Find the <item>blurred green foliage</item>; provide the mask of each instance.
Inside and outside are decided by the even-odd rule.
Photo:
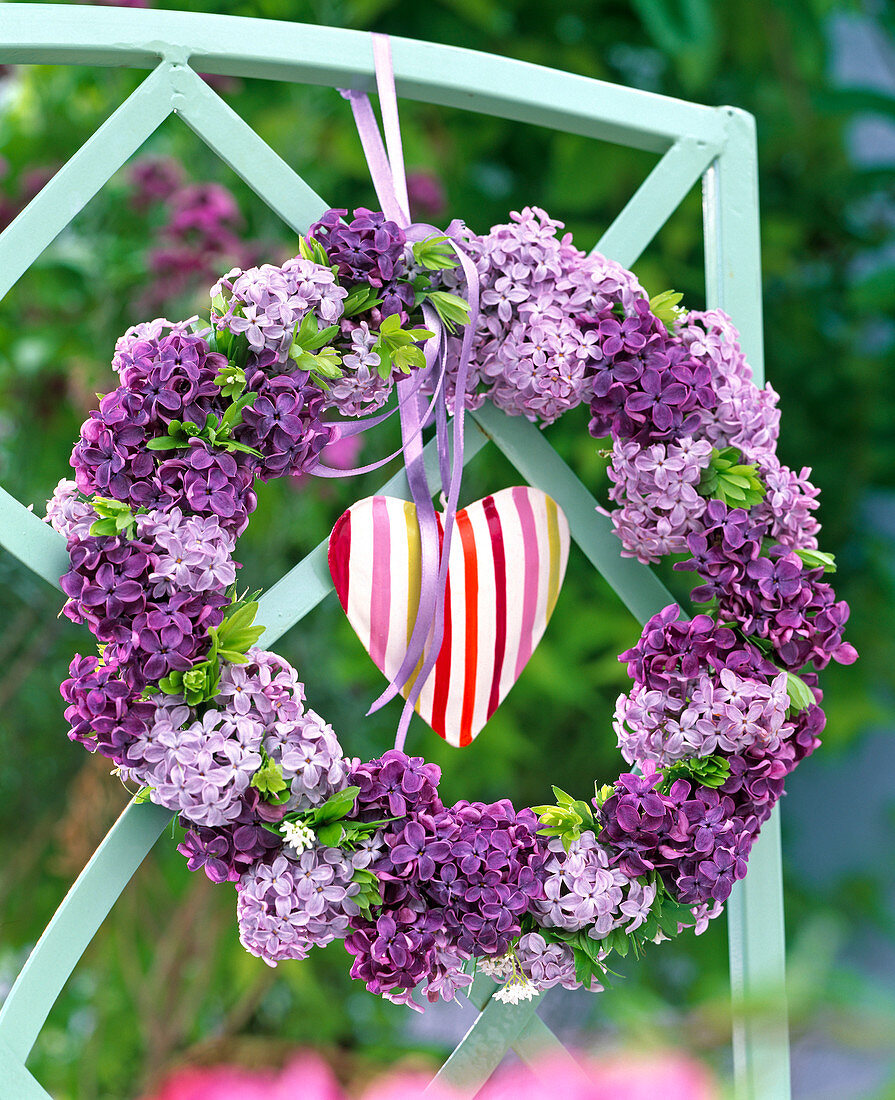
[[[829,20],[857,6],[833,0],[760,0],[722,7],[705,0],[568,0],[554,8],[532,0],[301,0],[183,4],[194,10],[325,23],[472,47],[710,104],[734,103],[758,116],[768,376],[783,397],[782,460],[813,465],[823,495],[824,547],[840,561],[837,588],[854,606],[851,639],[863,654],[856,669],[828,672],[829,740],[845,746],[890,706],[894,658],[892,634],[879,628],[894,603],[891,544],[873,530],[868,491],[893,484],[895,389],[892,385],[893,303],[891,180],[848,159],[846,137],[856,113],[895,116],[893,100],[831,85]],[[116,907],[60,1001],[34,1055],[34,1069],[55,1097],[89,1100],[134,1095],[178,1057],[272,1059],[297,1042],[322,1043],[353,1063],[392,1059],[409,1048],[439,1050],[439,1042],[408,1033],[406,1010],[377,1001],[351,982],[339,947],[271,973],[236,943],[232,890],[189,875],[170,842],[162,841]],[[159,211],[135,212],[124,172],[86,208],[0,305],[0,482],[38,512],[67,467],[71,445],[95,395],[114,385],[109,362],[116,337],[145,314],[148,254],[161,241]],[[5,554],[0,557],[0,817],[9,853],[0,882],[4,937],[0,981],[12,975],[126,796],[104,767],[64,740],[58,684],[75,649],[92,644],[87,632],[55,617],[61,598]],[[445,796],[543,802],[550,782],[581,795],[619,771],[609,716],[626,679],[616,655],[632,643],[638,628],[603,581],[574,553],[556,614],[525,674],[479,740],[461,755],[415,725],[408,745],[443,766]],[[595,241],[656,161],[648,154],[463,112],[402,103],[407,167],[435,174],[447,193],[444,221],[459,215],[480,232],[527,203],[565,220],[583,248]],[[713,927],[703,938],[667,945],[606,997],[571,999],[581,1027],[598,1018],[611,1036],[682,1043],[723,1065],[727,1038],[724,927]],[[7,73],[0,101],[0,147],[7,169],[0,187],[11,210],[83,142],[143,75],[127,71],[36,67]],[[334,206],[376,205],[347,105],[330,89],[225,80],[214,86]],[[277,646],[305,678],[310,704],[332,722],[349,754],[372,757],[391,743],[398,706],[364,719],[380,678],[331,597]],[[268,485],[238,552],[247,584],[269,585],[322,539],[342,510],[384,480],[379,473],[351,481]],[[293,253],[296,242],[276,219],[177,119],[169,119],[141,153],[178,159],[194,182],[216,181],[233,190],[244,220],[240,230],[267,261]],[[700,196],[694,190],[635,268],[651,294],[674,286],[694,309],[704,305]],[[581,409],[549,430],[549,439],[599,496],[605,496],[604,462],[595,454]],[[472,462],[463,485],[466,502],[519,478],[490,448]],[[151,312],[176,318],[207,309],[206,285],[199,282]],[[793,896],[799,936],[811,934],[819,898]],[[368,460],[395,447],[388,428],[365,444]],[[819,988],[808,982],[795,1007],[809,1017]],[[871,882],[862,920],[879,908],[879,886]]]

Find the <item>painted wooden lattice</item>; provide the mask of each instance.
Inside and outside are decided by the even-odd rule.
[[[294,230],[301,234],[328,206],[196,73],[272,79],[373,91],[372,38],[364,33],[286,23],[184,13],[4,3],[0,7],[0,63],[60,63],[147,68],[151,73],[0,235],[0,296],[6,292],[75,216],[169,115],[177,115]],[[756,151],[753,117],[732,107],[711,108],[471,51],[394,38],[391,46],[399,96],[535,124],[662,154],[655,167],[597,244],[598,250],[630,267],[696,182],[703,180],[707,302],[732,314],[759,386],[763,380]],[[172,816],[157,805],[131,803],[115,824],[63,901],[25,965],[0,1011],[0,1079],[5,1096],[19,1100],[49,1098],[24,1065],[52,1006],[102,921]],[[752,851],[748,877],[738,884],[728,905],[731,980],[734,999],[734,1063],[738,1095],[749,1100],[786,1100],[789,1096],[788,1038],[783,998],[784,944],[779,824],[776,811]],[[574,541],[641,623],[672,600],[651,569],[621,556],[608,519],[595,511],[596,501],[533,425],[486,406],[467,422],[466,461],[491,441],[529,483],[549,493],[566,511]],[[547,1049],[563,1056],[564,1049],[535,1011],[542,998],[516,1006],[490,1000],[494,982],[480,977],[469,993],[480,1014],[438,1075],[474,1093],[511,1047],[528,1060]],[[324,541],[265,594],[258,615],[268,647],[323,599],[332,588]],[[69,565],[63,538],[0,488],[0,544],[55,587]],[[381,491],[408,496],[404,473],[392,479]],[[761,1015],[753,1008],[762,994]]]

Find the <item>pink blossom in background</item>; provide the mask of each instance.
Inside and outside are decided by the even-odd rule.
[[[128,174],[128,180],[132,187],[131,205],[136,209],[142,211],[155,203],[167,202],[183,183],[183,172],[176,160],[169,157],[146,156],[139,159],[133,163]]]
[[[347,1100],[331,1070],[322,1058],[312,1052],[305,1052],[293,1059],[279,1072],[268,1070],[251,1070],[235,1066],[187,1067],[176,1071],[166,1079],[158,1091],[144,1096],[140,1100],[298,1100]]]
[[[565,1100],[718,1100],[720,1093],[707,1070],[699,1063],[679,1053],[665,1052],[649,1055],[623,1053],[599,1059],[579,1054],[575,1056],[576,1065],[566,1058],[547,1057],[533,1069],[524,1065],[514,1066],[498,1072],[479,1094],[480,1100],[543,1100],[547,1096],[560,1096]]]
[[[436,174],[427,170],[417,170],[407,173],[407,186],[411,212],[414,218],[436,222],[444,214],[447,203],[444,186]]]
[[[575,1059],[547,1057],[534,1068],[522,1064],[499,1070],[478,1095],[481,1100],[541,1100],[555,1096],[575,1100],[718,1100],[720,1092],[710,1073],[700,1063],[673,1051],[647,1055],[622,1053],[603,1058],[575,1055]],[[416,1100],[425,1094],[425,1100],[460,1100],[465,1095],[447,1086],[431,1084],[432,1074],[418,1071],[396,1071],[382,1075],[361,1089],[342,1090],[328,1065],[313,1052],[303,1052],[279,1072],[267,1070],[248,1070],[233,1066],[189,1067],[174,1072],[157,1091],[140,1100],[350,1100]]]

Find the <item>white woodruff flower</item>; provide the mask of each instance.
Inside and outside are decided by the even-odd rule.
[[[516,1004],[524,1000],[531,1000],[540,993],[538,988],[526,978],[515,975],[501,988],[493,995],[497,1000],[505,1003]]]
[[[286,844],[299,854],[313,846],[316,840],[315,832],[302,822],[283,822],[282,829]]]

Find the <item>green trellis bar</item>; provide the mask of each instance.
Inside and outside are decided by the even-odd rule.
[[[374,90],[371,40],[365,33],[279,22],[173,12],[0,3],[0,63],[62,63],[151,69],[150,74],[0,236],[0,295],[7,290],[170,113],[178,115],[291,227],[301,232],[327,205],[196,73],[200,72]],[[598,249],[630,267],[699,178],[703,179],[708,300],[733,315],[756,374],[761,379],[761,312],[755,136],[751,116],[729,108],[711,108],[471,51],[395,38],[393,56],[399,96],[554,128],[663,154],[656,166],[598,243]],[[48,1096],[23,1066],[54,1002],[101,922],[172,815],[156,806],[128,806],[62,903],[0,1010],[0,1070],[18,1100]],[[734,1054],[738,1094],[744,1100],[785,1100],[789,1096],[779,824],[775,813],[753,851],[749,875],[731,898],[729,928],[735,1016]],[[619,555],[609,520],[595,512],[595,500],[534,426],[485,406],[467,424],[466,459],[492,439],[528,481],[551,493],[568,514],[574,540],[641,622],[671,599],[651,570]],[[537,1002],[511,1007],[493,1000],[494,983],[479,978],[469,994],[480,1014],[439,1075],[474,1093],[512,1046],[528,1061],[544,1050],[565,1050],[536,1013]],[[261,602],[266,646],[295,624],[331,590],[324,542],[270,589]],[[67,562],[62,538],[0,489],[0,545],[56,586]],[[775,994],[772,1011],[755,1017],[750,1008],[757,995]],[[389,493],[407,496],[403,472],[383,487]]]

